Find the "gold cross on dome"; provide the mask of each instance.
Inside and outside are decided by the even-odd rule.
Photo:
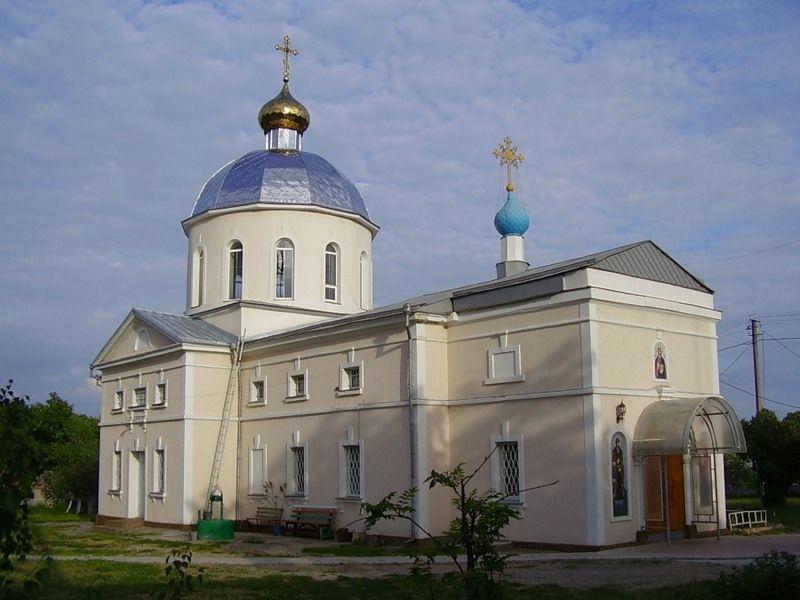
[[[299,51],[290,47],[290,39],[288,35],[285,35],[283,39],[283,45],[279,44],[275,44],[275,50],[282,52],[284,54],[283,61],[284,70],[283,73],[283,82],[289,82],[289,55],[298,56]]]
[[[518,152],[517,146],[512,146],[513,143],[510,137],[506,137],[503,141],[493,152],[494,156],[500,159],[500,165],[507,165],[507,187],[511,186],[511,190],[513,190],[511,171],[512,167],[518,168],[519,164],[524,161],[524,156]]]

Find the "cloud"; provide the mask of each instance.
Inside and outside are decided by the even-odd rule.
[[[525,244],[534,264],[543,264],[650,237],[716,289],[718,306],[733,317],[796,310],[798,246],[743,260],[721,260],[796,238],[800,150],[796,109],[800,102],[796,6],[718,3],[436,2],[298,2],[84,2],[80,12],[59,2],[6,2],[0,9],[0,193],[7,228],[0,241],[6,291],[0,303],[1,365],[37,400],[52,387],[90,412],[96,398],[77,367],[88,363],[132,305],[181,313],[185,296],[185,239],[178,223],[187,216],[204,181],[224,163],[264,144],[256,120],[257,109],[279,89],[281,65],[273,46],[287,32],[301,54],[292,61],[292,91],[312,112],[303,147],[326,157],[358,184],[381,231],[375,241],[375,298],[382,303],[492,277],[500,246],[491,221],[502,200],[501,172],[490,151],[508,134],[527,156],[518,173],[519,191],[533,222]],[[775,398],[791,399],[798,381],[789,351],[770,355]],[[723,390],[745,417],[751,403],[745,393]]]

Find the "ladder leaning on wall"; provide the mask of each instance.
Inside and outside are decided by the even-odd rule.
[[[206,511],[211,512],[211,496],[218,490],[220,473],[230,418],[230,414],[234,398],[238,389],[239,375],[241,358],[244,342],[244,332],[232,353],[233,362],[230,373],[214,456],[208,490],[206,496]]]

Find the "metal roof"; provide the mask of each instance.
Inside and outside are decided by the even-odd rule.
[[[359,192],[351,181],[321,156],[307,152],[282,152],[257,149],[225,165],[210,178],[203,187],[195,203],[191,216],[197,216],[210,210],[258,204],[317,206],[354,214],[370,220],[367,208]]]
[[[603,252],[599,254],[593,267],[599,269],[665,283],[699,291],[709,292],[713,291],[685,269],[651,241],[646,241]]]
[[[468,295],[492,289],[499,289],[553,276],[566,274],[586,268],[593,268],[659,282],[713,294],[713,290],[686,270],[653,242],[646,240],[569,260],[529,269],[521,273],[500,279],[496,279],[480,284],[464,287],[454,291],[454,296]]]
[[[176,343],[192,343],[230,346],[238,340],[236,336],[210,323],[185,316],[133,308],[132,313],[138,318],[155,328]]]

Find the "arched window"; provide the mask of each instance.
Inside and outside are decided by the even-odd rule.
[[[338,250],[335,244],[329,242],[325,249],[325,300],[334,301],[338,301]]]
[[[294,247],[291,241],[287,239],[282,239],[277,242],[276,251],[275,294],[276,298],[283,299],[289,299],[293,298],[294,260]]]
[[[205,254],[203,248],[198,248],[195,252],[193,269],[192,284],[192,307],[203,305],[204,302],[205,292]]]
[[[235,241],[230,245],[229,258],[229,299],[241,299],[243,287],[243,248],[241,242]]]

